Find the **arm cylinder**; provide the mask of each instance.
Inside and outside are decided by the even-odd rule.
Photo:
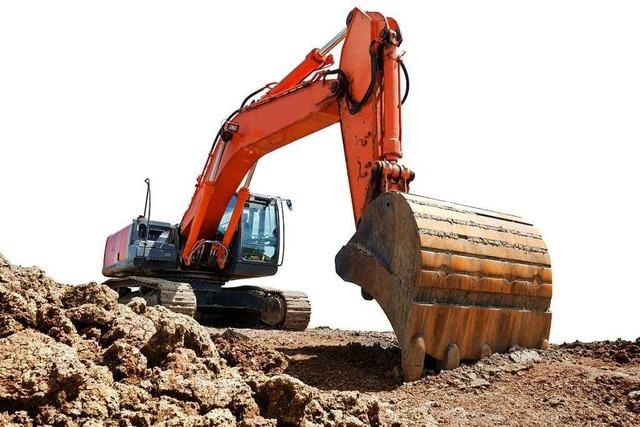
[[[387,160],[393,161],[402,157],[401,140],[401,108],[400,85],[400,71],[398,53],[398,49],[395,44],[391,44],[384,48],[383,59],[383,70],[384,74],[382,99],[384,115],[382,145],[383,157]]]
[[[328,53],[345,38],[347,29],[344,28],[332,38],[320,49],[315,48],[309,52],[304,60],[269,91],[268,95],[271,96],[289,89],[300,83],[316,70],[324,66],[333,64],[333,57]]]
[[[335,47],[342,41],[346,38],[347,28],[345,27],[339,32],[322,47],[319,50],[320,55],[325,56]]]

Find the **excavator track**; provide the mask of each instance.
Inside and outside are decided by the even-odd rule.
[[[311,312],[311,307],[307,295],[302,292],[294,291],[284,291],[276,289],[251,286],[243,286],[232,288],[223,288],[216,292],[227,293],[245,293],[261,300],[262,304],[259,314],[260,319],[258,324],[253,320],[243,320],[241,316],[227,318],[230,324],[248,327],[254,327],[280,329],[294,331],[304,331],[309,324]],[[142,297],[150,306],[161,305],[172,311],[190,316],[195,318],[198,309],[196,295],[189,283],[179,282],[156,278],[130,276],[123,278],[111,278],[103,283],[120,293],[119,302],[125,304],[135,297]]]
[[[146,300],[148,305],[161,305],[172,311],[194,317],[197,309],[197,303],[195,294],[190,284],[186,283],[172,281],[156,278],[131,276],[124,278],[115,278],[109,279],[103,283],[118,292],[120,296],[119,301],[125,304],[135,297],[141,297]],[[139,288],[139,291],[131,291],[131,288]]]
[[[309,324],[311,312],[311,307],[307,295],[302,292],[294,291],[280,291],[280,295],[284,298],[286,309],[286,316],[280,328],[284,330],[299,331],[305,330]]]

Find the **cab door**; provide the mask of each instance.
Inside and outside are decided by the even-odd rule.
[[[229,263],[227,273],[243,277],[256,277],[267,276],[275,274],[279,265],[281,250],[281,219],[278,200],[273,198],[264,198],[252,195],[244,206],[241,220],[231,249],[235,262]]]

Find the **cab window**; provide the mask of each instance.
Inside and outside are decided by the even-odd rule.
[[[278,244],[277,237],[276,207],[275,202],[267,203],[262,203],[255,201],[250,201],[244,206],[242,217],[242,231],[241,254],[242,260],[247,261],[271,263],[277,263],[276,253]]]
[[[168,239],[170,232],[168,228],[157,226],[150,226],[147,233],[147,223],[139,223],[137,228],[138,240],[156,241],[160,241],[164,242]]]
[[[219,239],[224,235],[227,229],[238,197],[234,195],[229,202],[222,217],[219,225],[217,230]]]

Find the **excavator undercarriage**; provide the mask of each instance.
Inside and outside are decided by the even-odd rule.
[[[189,283],[172,280],[146,277],[129,276],[122,278],[111,278],[103,283],[119,292],[119,301],[126,304],[136,297],[142,297],[150,306],[161,305],[172,311],[193,317],[209,325],[218,325],[238,327],[267,328],[290,330],[305,330],[310,320],[311,308],[308,298],[303,292],[280,290],[262,287],[246,286],[224,287],[219,284],[197,282]]]

